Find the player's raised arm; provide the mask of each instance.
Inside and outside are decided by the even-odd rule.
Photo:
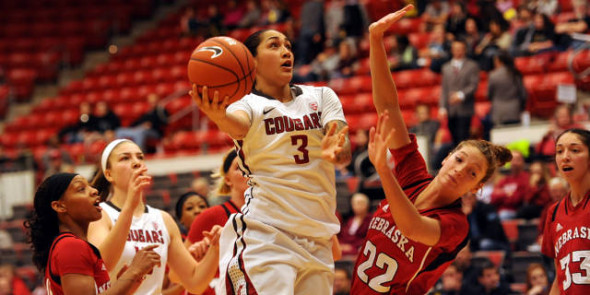
[[[250,119],[246,112],[242,111],[237,111],[227,114],[226,109],[229,104],[228,96],[221,100],[220,100],[218,91],[214,92],[213,100],[210,100],[208,96],[208,90],[206,86],[203,87],[200,94],[195,83],[193,84],[192,89],[189,93],[197,105],[203,113],[218,126],[220,130],[226,133],[234,139],[239,140],[245,137],[251,125]]]
[[[386,51],[383,42],[383,36],[386,30],[394,23],[403,17],[407,11],[413,8],[412,4],[407,6],[398,11],[389,14],[377,21],[371,24],[369,28],[370,38],[370,65],[371,71],[373,100],[377,111],[380,115],[387,109],[389,113],[389,119],[383,126],[385,130],[390,130],[393,128],[397,130],[388,145],[389,148],[397,148],[405,145],[410,142],[405,123],[403,119],[399,105],[397,90],[389,69]]]

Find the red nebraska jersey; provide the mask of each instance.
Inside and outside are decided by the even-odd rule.
[[[373,216],[365,242],[357,259],[353,280],[351,294],[424,294],[434,285],[448,265],[453,261],[456,255],[467,243],[469,226],[466,217],[461,210],[461,204],[460,199],[444,208],[434,208],[420,211],[420,214],[439,220],[441,227],[441,237],[437,245],[429,246],[406,238],[397,227],[393,219],[387,200],[383,200]],[[393,171],[400,185],[413,204],[417,197],[432,180],[432,176],[428,174],[424,160],[418,151],[415,136],[411,134],[411,143],[396,150],[390,150],[395,163]]]
[[[550,207],[547,212],[543,236],[542,249],[542,253],[555,260],[557,277],[559,288],[561,294],[590,294],[590,206],[589,202],[590,196],[589,192],[581,202],[574,207],[571,202],[570,195]]]
[[[241,213],[240,209],[230,200],[220,205],[214,206],[203,211],[196,217],[191,225],[187,238],[192,243],[200,241],[204,239],[203,231],[210,231],[214,225],[219,225],[224,226],[228,220],[230,215],[234,213]],[[214,295],[215,293],[214,288],[209,287],[201,294],[206,295]],[[217,271],[214,281],[219,277],[219,271]]]
[[[54,239],[49,255],[49,257],[45,272],[45,283],[48,295],[54,295],[63,294],[61,283],[61,276],[68,274],[77,274],[86,275],[94,277],[96,294],[105,292],[110,286],[110,279],[107,271],[98,249],[91,244],[77,237],[71,233],[63,233]]]

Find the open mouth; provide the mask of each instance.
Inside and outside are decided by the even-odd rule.
[[[281,64],[281,67],[285,69],[291,69],[292,67],[292,61],[288,60]]]
[[[94,202],[93,207],[94,205],[96,209],[97,208],[99,211],[103,209],[100,207],[100,199],[98,199]]]
[[[564,166],[563,168],[562,166],[562,171],[567,172],[572,171],[573,169],[573,167],[568,166]]]

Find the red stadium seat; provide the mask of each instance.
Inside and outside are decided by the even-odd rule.
[[[408,38],[410,42],[413,46],[419,50],[422,49],[426,48],[431,39],[431,33],[412,33],[408,35]]]
[[[139,70],[141,71],[136,71],[133,76],[133,81],[135,85],[148,85],[153,83],[152,71],[150,70],[142,70],[144,71]]]
[[[150,94],[156,93],[156,85],[154,84],[151,84],[147,85],[143,85],[138,87],[137,90],[137,96],[134,100],[140,101],[144,101]]]
[[[96,90],[100,88],[99,83],[99,78],[91,77],[86,77],[82,82],[83,91],[88,92],[86,91],[91,91]]]
[[[121,72],[116,76],[117,86],[121,88],[124,87],[128,87],[133,85],[134,80],[134,76],[133,72]]]
[[[478,102],[488,101],[488,82],[486,81],[478,83],[478,87],[475,93],[475,101]]]
[[[117,81],[116,76],[104,73],[98,77],[98,88],[106,90],[106,89],[110,89],[113,88],[117,86]]]
[[[547,68],[549,72],[555,72],[564,71],[568,70],[568,67],[567,62],[568,58],[571,53],[571,51],[566,51],[568,52],[561,52],[555,55],[554,59],[550,64],[549,62],[548,68]]]
[[[140,66],[142,69],[146,69],[151,70],[157,66],[157,58],[154,56],[145,56],[140,59]]]

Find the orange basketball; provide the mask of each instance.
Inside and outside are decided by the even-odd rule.
[[[253,86],[255,77],[255,65],[253,57],[247,48],[244,44],[230,37],[221,36],[207,39],[198,46],[193,52],[188,64],[188,79],[199,87],[207,86],[209,98],[211,101],[215,90],[219,91],[220,96],[220,100],[229,95],[229,102],[235,102],[250,92]]]

